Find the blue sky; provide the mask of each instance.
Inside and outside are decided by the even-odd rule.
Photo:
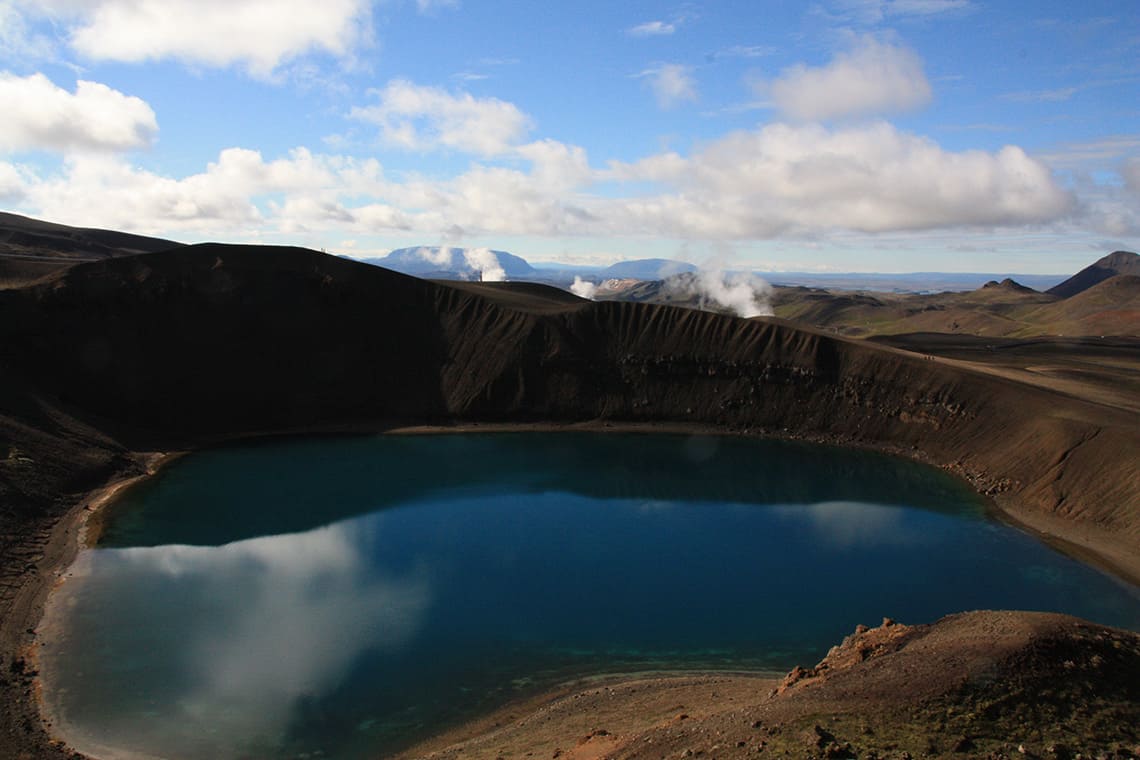
[[[0,208],[69,224],[115,228],[180,239],[299,244],[362,257],[414,245],[491,246],[538,261],[593,263],[656,256],[768,270],[1070,272],[1117,248],[1140,249],[1140,15],[1132,2],[987,2],[983,0],[877,0],[533,3],[475,0],[0,0]]]

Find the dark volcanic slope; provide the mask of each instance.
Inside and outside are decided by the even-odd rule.
[[[85,260],[167,250],[182,245],[172,241],[109,230],[90,228],[80,228],[38,220],[10,213],[0,212],[0,254],[21,254],[64,259]]]
[[[389,271],[296,249],[250,249],[204,244],[165,253],[114,259],[78,266],[37,287],[4,294],[5,324],[22,326],[4,337],[31,387],[56,395],[63,402],[95,413],[109,422],[149,430],[217,433],[344,422],[356,418],[438,416],[445,409],[439,394],[438,371],[445,354],[427,283]]]
[[[0,288],[17,286],[29,283],[80,262],[141,253],[167,250],[182,245],[172,241],[101,229],[78,228],[29,218],[14,214],[0,212]]]

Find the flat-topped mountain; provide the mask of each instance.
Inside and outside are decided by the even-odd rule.
[[[662,279],[674,275],[696,271],[697,267],[687,262],[658,258],[651,258],[618,262],[603,269],[599,274],[600,279],[632,279],[649,280]]]
[[[535,275],[535,270],[522,258],[506,252],[481,248],[466,248],[430,246],[397,249],[382,258],[366,260],[367,262],[406,274],[435,279],[478,280],[494,281],[508,279],[523,279]]]

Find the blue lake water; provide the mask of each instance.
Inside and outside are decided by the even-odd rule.
[[[653,668],[786,669],[813,663],[859,623],[876,624],[883,616],[923,623],[962,609],[1005,608],[1063,611],[1112,625],[1140,629],[1140,594],[987,516],[983,502],[963,484],[932,468],[880,455],[831,447],[714,437],[526,433],[305,439],[222,448],[185,457],[130,493],[112,509],[98,547],[83,551],[50,603],[41,663],[47,703],[64,738],[83,751],[185,758],[372,757],[533,690],[579,676]]]

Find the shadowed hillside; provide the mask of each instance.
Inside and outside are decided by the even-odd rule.
[[[24,284],[77,263],[133,254],[166,250],[182,245],[172,241],[101,229],[79,228],[37,220],[10,213],[0,212],[0,288]]]

